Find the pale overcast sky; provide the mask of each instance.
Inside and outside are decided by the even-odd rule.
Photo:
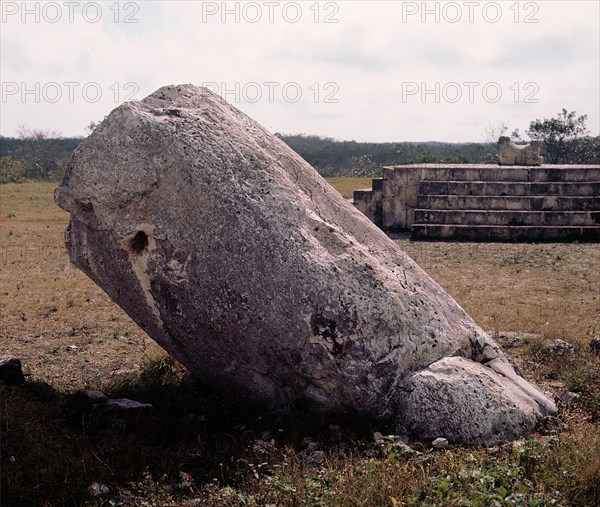
[[[163,85],[187,83],[207,85],[273,132],[313,134],[356,141],[486,141],[486,127],[506,123],[511,128],[526,128],[532,119],[555,116],[563,107],[587,115],[591,134],[600,134],[600,1],[473,1],[441,2],[381,1],[291,2],[113,1],[102,2],[71,1],[43,2],[2,1],[1,50],[2,98],[0,132],[6,136],[15,136],[18,126],[57,131],[67,136],[86,135],[85,126],[102,118],[124,100],[141,99]]]

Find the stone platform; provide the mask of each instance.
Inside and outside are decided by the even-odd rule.
[[[600,241],[600,165],[566,165],[506,166],[475,164],[423,164],[384,167],[382,177],[373,180],[371,189],[354,191],[354,205],[386,232],[411,231],[411,239],[420,240],[506,241]]]

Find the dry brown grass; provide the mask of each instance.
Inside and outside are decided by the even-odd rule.
[[[589,342],[589,333],[600,332],[600,247],[595,244],[504,244],[482,243],[424,243],[400,241],[399,245],[431,276],[455,298],[480,326],[489,331],[513,331],[542,334],[557,338],[561,338],[581,344]]]
[[[355,178],[335,177],[330,178],[326,178],[329,184],[333,186],[343,197],[348,198],[352,198],[354,190],[362,189],[367,188],[371,188],[372,178]]]
[[[49,182],[20,183],[0,185],[0,306],[2,354],[15,354],[22,358],[27,372],[37,379],[50,382],[57,387],[86,384],[92,385],[117,373],[138,368],[147,349],[153,342],[88,278],[70,263],[62,240],[69,215],[53,203],[53,191],[56,184]]]
[[[500,505],[517,504],[546,505],[556,498],[559,505],[593,505],[600,500],[600,471],[597,458],[600,448],[600,359],[585,348],[592,334],[600,334],[600,250],[596,244],[515,244],[413,243],[403,240],[397,242],[487,330],[537,333],[578,343],[582,352],[574,357],[544,351],[537,339],[511,343],[508,352],[515,355],[525,374],[556,394],[575,389],[582,397],[572,406],[562,406],[559,426],[520,444],[518,448],[509,445],[492,449],[455,449],[432,455],[430,464],[421,466],[390,448],[373,455],[365,452],[365,440],[354,435],[344,449],[331,448],[326,462],[318,468],[312,467],[296,452],[298,443],[293,436],[276,441],[268,451],[257,449],[244,431],[236,429],[238,414],[227,413],[220,418],[204,406],[195,413],[207,413],[209,422],[181,431],[180,420],[200,396],[180,382],[180,369],[165,367],[158,348],[99,288],[69,262],[62,239],[69,216],[54,205],[52,194],[55,183],[32,183],[0,185],[0,353],[20,356],[33,387],[1,391],[3,499],[15,505],[48,505],[78,505],[86,503],[86,489],[92,480],[105,481],[115,491],[145,497],[149,505],[181,505],[199,499],[194,505],[362,505]],[[57,407],[58,392],[96,386],[116,395],[137,396],[156,405],[155,428],[148,436],[93,439],[63,426]],[[192,473],[197,481],[194,491],[166,490],[158,484],[175,484],[179,469]],[[346,195],[366,181],[332,181]],[[269,474],[256,473],[257,465],[264,462],[272,468]],[[18,458],[14,465],[5,461],[13,453]]]

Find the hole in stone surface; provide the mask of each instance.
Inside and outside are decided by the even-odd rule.
[[[130,241],[130,249],[133,254],[139,255],[145,250],[148,245],[148,238],[147,234],[143,231],[138,231],[135,235]]]

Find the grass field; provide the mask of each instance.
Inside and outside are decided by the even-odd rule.
[[[372,178],[353,178],[336,177],[332,178],[326,178],[330,185],[332,185],[343,197],[348,198],[352,197],[354,190],[366,188],[371,188]]]
[[[18,355],[29,378],[26,387],[0,387],[2,505],[116,505],[144,501],[148,505],[278,505],[301,506],[494,505],[599,505],[600,493],[600,359],[589,350],[590,338],[600,334],[600,247],[590,244],[543,244],[412,243],[403,239],[397,243],[460,303],[483,328],[496,336],[527,377],[555,396],[572,390],[580,395],[574,402],[561,404],[559,418],[527,440],[488,449],[452,449],[434,454],[422,443],[423,459],[399,451],[390,443],[374,447],[370,437],[375,428],[346,421],[332,421],[340,426],[343,438],[333,437],[328,421],[284,421],[255,416],[189,382],[180,366],[171,361],[99,288],[69,262],[62,240],[69,215],[53,205],[53,183],[29,183],[0,185],[0,355]],[[94,436],[65,425],[59,408],[64,393],[83,388],[97,388],[115,396],[125,396],[154,403],[153,427],[143,434]],[[303,437],[312,436],[328,458],[317,467],[299,453]],[[544,340],[561,338],[579,346],[576,355],[544,350]],[[355,189],[369,186],[370,179],[335,179],[330,182],[346,197]],[[109,485],[112,494],[105,499],[91,499],[86,489],[94,480]],[[542,337],[515,340],[502,334],[508,331],[535,333]],[[195,480],[190,487],[181,487],[179,472],[189,473]]]

